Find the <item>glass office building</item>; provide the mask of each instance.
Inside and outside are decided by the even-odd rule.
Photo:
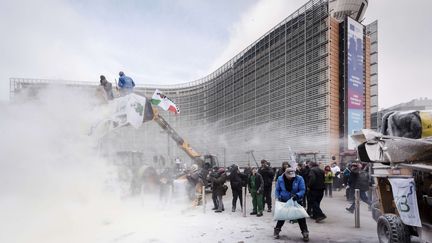
[[[180,115],[162,114],[175,129],[199,152],[215,154],[228,165],[232,163],[243,165],[248,163],[255,164],[254,160],[266,159],[276,165],[285,160],[290,160],[294,152],[318,152],[319,161],[328,162],[330,158],[350,149],[348,143],[349,128],[351,123],[364,128],[370,128],[371,95],[371,35],[377,32],[377,24],[372,28],[367,28],[357,21],[362,20],[368,1],[341,1],[311,0],[217,70],[203,78],[192,82],[176,85],[142,85],[136,88],[136,92],[150,97],[156,88],[178,104],[181,111]],[[162,155],[171,159],[178,157],[188,160],[186,156],[154,123],[148,122],[139,131],[126,128],[121,132],[108,136],[105,143],[114,144],[111,149],[142,151],[150,160]],[[356,87],[357,93],[352,98],[349,84],[352,59],[348,42],[349,34],[348,19],[356,24],[358,34],[362,35],[360,53],[356,51],[357,69],[361,67],[361,75],[355,80],[362,85]],[[11,79],[11,89],[16,91],[26,85],[26,79]],[[347,114],[353,112],[347,104],[349,99],[355,99],[357,108],[354,119]]]

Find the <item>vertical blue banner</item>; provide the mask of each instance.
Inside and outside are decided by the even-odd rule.
[[[347,82],[345,87],[347,88],[346,100],[347,104],[345,105],[347,114],[347,124],[348,149],[355,149],[355,144],[350,136],[356,132],[364,128],[364,89],[365,91],[364,82],[364,60],[363,25],[350,18],[347,18],[347,67]]]

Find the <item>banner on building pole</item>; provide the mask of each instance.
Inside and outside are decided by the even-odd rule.
[[[418,208],[416,192],[415,183],[413,178],[394,178],[389,180],[392,188],[394,200],[401,219],[404,224],[412,226],[421,227],[421,222]]]

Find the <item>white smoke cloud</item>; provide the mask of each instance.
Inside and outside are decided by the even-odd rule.
[[[41,99],[10,105],[5,104],[0,107],[1,116],[0,123],[1,134],[0,141],[0,193],[0,213],[2,217],[0,224],[3,232],[0,236],[0,242],[59,242],[64,241],[64,236],[79,240],[85,234],[75,235],[76,231],[88,224],[94,224],[97,217],[87,217],[92,213],[96,215],[107,212],[107,204],[101,203],[106,199],[110,198],[110,203],[115,196],[107,197],[105,184],[109,171],[105,160],[97,156],[96,143],[86,134],[88,128],[97,113],[93,108],[97,101],[77,90],[60,90],[51,88],[41,92]]]
[[[121,174],[126,168],[112,164],[114,159],[101,156],[100,140],[88,135],[92,124],[104,117],[100,102],[93,90],[83,88],[59,87],[54,85],[38,91],[37,98],[24,98],[31,97],[33,92],[20,93],[14,104],[0,103],[0,216],[0,227],[2,231],[0,242],[16,243],[39,242],[49,243],[66,242],[82,242],[86,243],[105,242],[184,242],[185,238],[178,240],[178,236],[187,233],[185,228],[180,227],[174,231],[170,229],[171,234],[165,234],[167,225],[172,223],[181,224],[185,218],[184,210],[192,204],[181,191],[177,192],[178,197],[169,198],[169,207],[159,201],[157,187],[150,193],[129,198],[130,183],[123,188]],[[204,219],[200,217],[193,220],[190,225],[200,225]],[[205,226],[214,229],[215,225],[211,223]],[[147,190],[149,185],[143,185]]]

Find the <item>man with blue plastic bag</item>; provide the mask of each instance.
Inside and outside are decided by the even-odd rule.
[[[297,202],[301,202],[304,196],[305,192],[305,186],[304,179],[300,176],[296,175],[295,169],[291,168],[286,168],[285,173],[278,177],[276,184],[275,197],[278,201],[279,206],[280,204],[279,202],[287,203],[286,202],[290,203],[295,207],[304,211],[304,216],[308,215],[305,211]],[[299,225],[303,237],[303,241],[309,241],[309,234],[306,222],[306,217],[296,219]],[[279,240],[279,234],[281,229],[285,222],[285,220],[278,220],[276,225],[274,229],[274,238]],[[277,208],[276,206],[275,215],[275,219],[277,212]],[[291,207],[289,204],[285,206]],[[289,202],[289,200],[293,200]]]

